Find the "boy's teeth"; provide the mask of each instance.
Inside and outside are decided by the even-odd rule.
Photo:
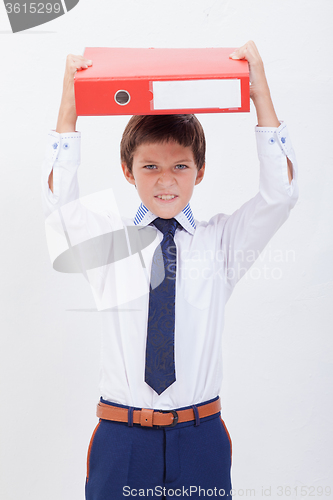
[[[169,200],[175,198],[175,195],[157,195],[158,198],[165,200]]]

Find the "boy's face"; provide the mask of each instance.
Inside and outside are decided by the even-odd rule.
[[[125,164],[122,164],[123,171],[126,178],[130,183],[136,185],[139,196],[145,206],[152,212],[159,217],[164,219],[168,219],[173,217],[183,210],[191,198],[193,191],[195,185],[201,182],[204,175],[205,165],[198,171],[195,162],[191,148],[182,146],[174,141],[159,143],[145,143],[137,147],[133,157],[132,173],[130,173]]]

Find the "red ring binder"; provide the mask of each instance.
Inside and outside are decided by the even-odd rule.
[[[244,112],[250,111],[249,67],[247,60],[233,60],[228,58],[234,48],[191,48],[187,49],[149,48],[85,48],[84,57],[93,61],[93,65],[87,69],[76,73],[75,80],[75,94],[77,114],[82,116],[105,115],[138,115],[157,114]]]

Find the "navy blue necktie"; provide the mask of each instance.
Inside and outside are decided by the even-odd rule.
[[[162,242],[156,249],[153,257],[151,274],[146,352],[145,382],[159,394],[160,394],[176,380],[175,374],[174,351],[175,307],[176,261],[176,248],[174,240],[174,236],[178,223],[175,219],[165,219],[157,218],[152,222],[164,235]]]

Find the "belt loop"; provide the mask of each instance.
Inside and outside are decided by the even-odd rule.
[[[133,407],[129,407],[128,410],[128,426],[132,427],[133,425],[133,412],[134,408]]]
[[[194,412],[195,418],[195,424],[193,425],[197,426],[200,425],[200,419],[198,410],[196,406],[194,405],[191,406]]]

